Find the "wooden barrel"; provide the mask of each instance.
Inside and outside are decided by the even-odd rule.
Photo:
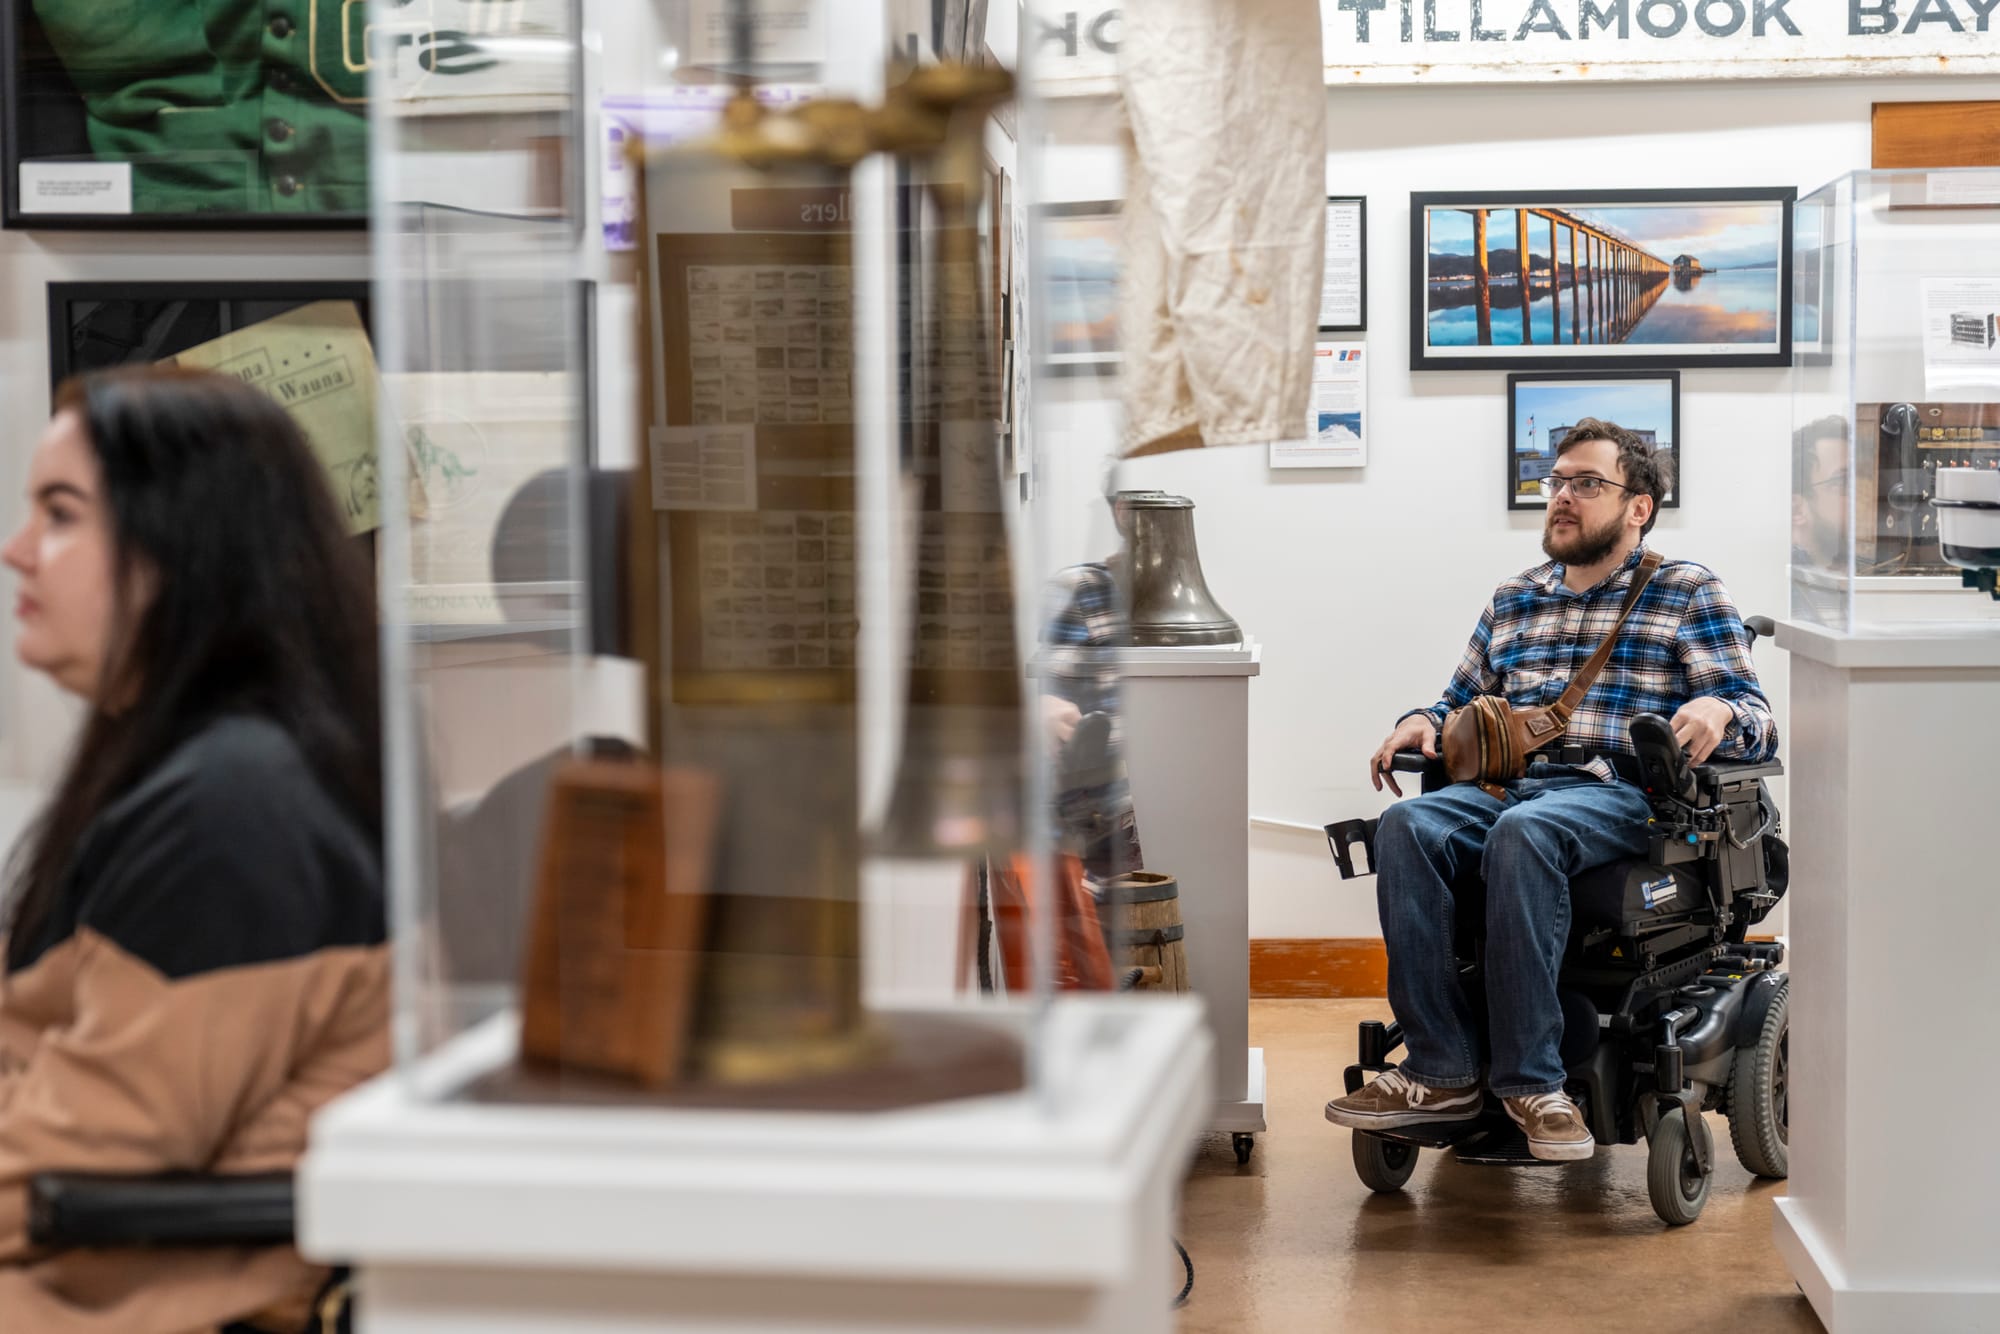
[[[1110,910],[1107,943],[1120,971],[1138,968],[1144,970],[1135,990],[1189,991],[1183,927],[1178,900],[1178,884],[1173,876],[1139,870],[1119,877],[1108,884],[1104,898]]]

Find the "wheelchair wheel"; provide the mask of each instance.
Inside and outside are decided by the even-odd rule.
[[[1384,1140],[1366,1132],[1357,1131],[1351,1137],[1353,1161],[1359,1178],[1371,1191],[1378,1193],[1393,1193],[1401,1190],[1414,1172],[1420,1150],[1414,1146]]]
[[[1676,1110],[1662,1117],[1650,1136],[1647,1180],[1649,1196],[1657,1215],[1669,1225],[1682,1226],[1694,1222],[1701,1214],[1710,1194],[1711,1176],[1701,1171],[1694,1144],[1689,1140],[1689,1124],[1702,1139],[1713,1162],[1712,1137],[1703,1118],[1698,1112],[1689,1117]]]
[[[1745,1169],[1762,1178],[1785,1179],[1788,1175],[1788,982],[1780,983],[1766,1013],[1756,1045],[1738,1050],[1733,1068],[1728,1102],[1731,1137],[1736,1156]]]

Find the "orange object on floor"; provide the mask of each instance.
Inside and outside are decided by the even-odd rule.
[[[1085,884],[1081,859],[1065,853],[1055,856],[1054,892],[1044,905],[1027,857],[1016,853],[1003,863],[989,858],[986,864],[991,905],[1009,991],[1025,991],[1032,974],[1030,937],[1038,911],[1053,911],[1056,915],[1054,982],[1057,989],[1067,991],[1112,990],[1115,978],[1093,897]],[[969,873],[977,876],[981,869],[975,865]]]

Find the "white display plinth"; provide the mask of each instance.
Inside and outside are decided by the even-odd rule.
[[[513,1060],[517,1018],[503,1012],[413,1066],[384,1075],[334,1103],[315,1120],[299,1176],[299,1245],[308,1256],[355,1267],[361,1334],[635,1334],[639,1331],[1093,1331],[1168,1331],[1181,1272],[1169,1235],[1191,1144],[1209,1109],[1207,1034],[1196,1001],[1125,996],[1061,998],[1038,1026],[1030,1063],[1044,1080],[1025,1092],[867,1114],[741,1112],[474,1103],[415,1096],[454,1089]],[[1026,1035],[1032,1014],[1025,1002],[984,1011],[994,1024]]]
[[[1926,1088],[1970,1109],[2000,1104],[2000,1066],[1991,1059],[1989,1037],[2000,1025],[2000,991],[1993,986],[1995,940],[2000,940],[2000,839],[1994,817],[1994,759],[2000,755],[2000,635],[1992,624],[1915,626],[1851,635],[1781,621],[1777,642],[1792,653],[1787,834],[1791,846],[1789,1184],[1777,1207],[1775,1237],[1787,1264],[1830,1334],[2000,1330],[1999,1212],[2000,1144],[1976,1114],[1968,1133],[1952,1133]]]
[[[1123,649],[1119,651],[1126,760],[1146,868],[1177,877],[1191,988],[1205,1000],[1213,1043],[1217,1106],[1211,1129],[1247,1134],[1266,1128],[1263,1053],[1248,1047],[1249,948],[1248,939],[1249,809],[1248,782],[1248,684],[1261,670],[1261,646],[1253,642],[1221,647]]]

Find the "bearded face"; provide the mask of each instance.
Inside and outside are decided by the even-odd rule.
[[[1571,500],[1571,493],[1566,492],[1551,503],[1545,523],[1542,548],[1550,558],[1568,565],[1591,565],[1611,555],[1617,547],[1624,531],[1626,511],[1632,499],[1628,493],[1611,492],[1625,496],[1623,501],[1610,506],[1610,512],[1592,522]]]

